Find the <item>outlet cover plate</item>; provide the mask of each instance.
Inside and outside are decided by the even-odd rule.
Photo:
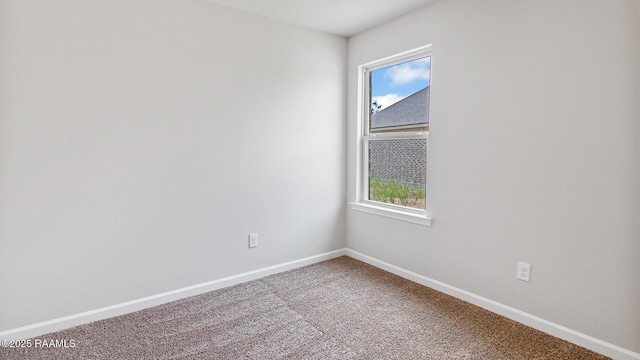
[[[531,266],[530,264],[519,261],[518,264],[516,277],[518,278],[516,279],[522,280],[528,282],[530,281],[530,276]]]
[[[252,234],[249,234],[249,242],[248,246],[249,248],[253,248],[258,247],[258,234],[256,233]]]

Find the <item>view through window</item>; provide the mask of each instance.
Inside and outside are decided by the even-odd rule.
[[[382,67],[368,70],[368,96],[370,107],[364,138],[366,146],[368,189],[367,200],[422,210],[426,209],[427,140],[428,141],[431,56],[424,56],[419,58],[410,60],[402,59]]]

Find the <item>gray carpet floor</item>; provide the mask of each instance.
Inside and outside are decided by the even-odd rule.
[[[121,316],[38,337],[42,339],[74,340],[75,348],[54,348],[0,349],[0,359],[332,359],[607,359],[605,357],[520,324],[470,304],[347,257],[335,259]]]

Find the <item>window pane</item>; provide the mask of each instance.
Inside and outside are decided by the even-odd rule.
[[[428,131],[429,116],[430,74],[431,56],[422,58],[375,70],[370,73],[370,118],[369,129],[370,133],[405,131]]]
[[[426,169],[427,139],[392,139],[376,140],[369,140],[369,148],[368,152],[369,160],[368,166],[369,170],[369,200],[426,210]]]

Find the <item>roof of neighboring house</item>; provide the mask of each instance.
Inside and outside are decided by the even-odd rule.
[[[429,99],[430,87],[427,87],[411,95],[374,114],[371,119],[371,128],[376,129],[421,124],[428,124],[429,120]]]

